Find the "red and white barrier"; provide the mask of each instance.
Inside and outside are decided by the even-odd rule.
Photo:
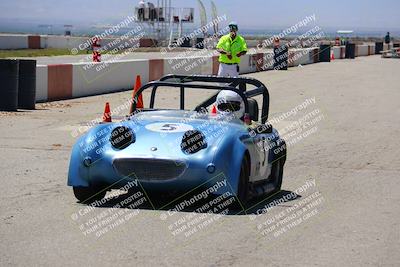
[[[47,101],[72,98],[119,91],[124,90],[131,90],[134,84],[136,75],[140,75],[143,83],[158,79],[164,75],[172,73],[185,75],[200,74],[208,75],[212,74],[217,75],[219,66],[217,55],[209,57],[196,57],[180,59],[158,59],[128,60],[111,62],[85,63],[50,65],[38,65],[36,82],[37,88],[36,101]],[[270,52],[250,54],[243,56],[240,64],[240,74],[249,73],[273,69],[274,58],[272,50]],[[317,63],[319,58],[319,48],[308,48],[306,49],[294,49],[290,50],[289,62],[289,67]],[[375,45],[358,45],[356,48],[358,56],[370,55],[375,49]],[[333,47],[333,52],[336,59],[344,58],[345,46]]]

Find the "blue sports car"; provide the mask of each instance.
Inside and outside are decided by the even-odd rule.
[[[77,199],[82,202],[97,200],[103,198],[108,190],[121,187],[129,183],[135,182],[139,184],[141,189],[151,192],[170,193],[175,195],[184,194],[195,188],[202,188],[215,195],[220,195],[230,191],[240,202],[245,203],[254,196],[267,195],[280,190],[282,182],[283,169],[286,158],[286,145],[277,132],[267,121],[269,108],[269,94],[266,86],[256,79],[239,77],[193,76],[167,75],[156,81],[148,83],[140,88],[135,95],[131,107],[131,114],[123,121],[98,124],[78,139],[72,150],[68,178],[68,185],[73,187],[73,191]],[[157,91],[166,87],[180,89],[180,109],[157,109],[154,105]],[[216,90],[213,94],[205,99],[192,110],[185,110],[185,88],[200,90]],[[137,109],[137,101],[144,90],[151,90],[151,94],[149,108]]]

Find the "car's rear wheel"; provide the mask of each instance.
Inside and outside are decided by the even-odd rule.
[[[284,140],[280,140],[280,146],[282,151],[278,154],[276,158],[277,158],[272,164],[271,175],[272,181],[274,188],[274,192],[277,192],[281,190],[282,183],[283,177],[283,173],[284,165],[286,161],[287,152],[286,147],[286,143]]]
[[[106,194],[106,190],[100,187],[73,187],[73,191],[75,196],[80,202],[85,203],[90,203],[97,200],[100,200],[105,197]]]
[[[272,164],[271,176],[272,174],[272,181],[274,188],[274,192],[277,192],[281,190],[281,188],[283,177],[283,160],[281,159],[277,160]]]
[[[245,156],[242,161],[241,167],[240,170],[240,174],[238,186],[238,190],[237,197],[239,199],[241,207],[245,207],[249,199],[249,173],[248,160],[246,156]]]

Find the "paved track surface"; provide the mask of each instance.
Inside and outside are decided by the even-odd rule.
[[[400,60],[388,59],[372,56],[292,68],[284,72],[266,72],[249,75],[262,81],[269,87],[271,98],[271,118],[281,116],[307,100],[315,98],[315,103],[276,124],[277,128],[282,131],[295,120],[316,109],[324,118],[313,124],[318,129],[290,146],[284,174],[283,192],[265,201],[257,200],[254,207],[242,215],[229,214],[218,217],[196,213],[180,212],[170,215],[164,210],[152,210],[151,205],[140,209],[114,209],[104,206],[87,211],[88,206],[78,203],[66,183],[70,151],[75,140],[72,136],[75,130],[89,120],[101,116],[105,101],[110,101],[112,108],[122,104],[130,97],[131,92],[126,92],[40,104],[38,110],[0,114],[0,175],[3,189],[0,198],[0,266],[11,265],[30,266],[35,265],[58,266],[156,265],[211,266],[227,265],[274,266],[398,266],[400,262],[400,186],[399,182],[400,172]],[[97,238],[95,233],[85,235],[80,228],[92,225],[90,219],[103,214],[120,214],[125,220]],[[171,231],[180,220],[197,219],[210,222],[191,236]],[[256,211],[291,192],[296,192],[298,196],[273,208],[265,214],[254,216]],[[171,105],[176,97],[169,93],[161,96],[164,104]],[[191,95],[192,102],[199,96]]]

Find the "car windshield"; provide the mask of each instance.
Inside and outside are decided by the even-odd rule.
[[[229,116],[220,116],[214,115],[209,113],[183,110],[152,110],[154,111],[138,112],[134,117],[135,120],[151,120],[155,121],[160,120],[166,120],[166,119],[174,121],[185,121],[207,120],[214,119],[219,122],[229,122],[241,124],[243,122],[237,119],[233,119]]]
[[[154,109],[180,109],[180,88],[172,87],[161,86],[157,88],[154,100]],[[201,89],[185,88],[184,93],[184,110],[192,110],[198,105],[204,101],[218,92],[219,91],[207,89]],[[149,107],[151,93],[152,91],[151,89],[143,91],[143,98],[145,107]]]

